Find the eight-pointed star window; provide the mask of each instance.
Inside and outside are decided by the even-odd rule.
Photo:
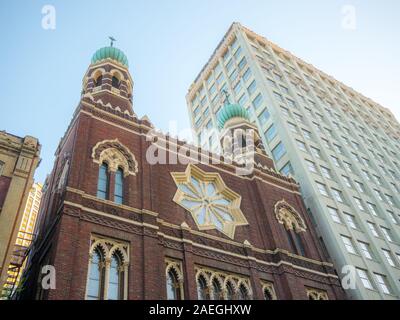
[[[193,165],[189,165],[185,172],[176,172],[172,174],[178,189],[174,197],[174,201],[189,211],[200,230],[216,229],[233,238],[236,226],[248,224],[243,214],[240,209],[240,196],[227,187],[218,173],[211,173],[205,172]]]

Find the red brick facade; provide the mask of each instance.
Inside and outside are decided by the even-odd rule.
[[[184,172],[188,164],[149,164],[146,158],[146,152],[151,144],[144,135],[153,128],[147,119],[138,119],[133,113],[128,93],[122,98],[108,91],[93,93],[93,81],[90,77],[98,65],[89,67],[86,85],[83,96],[72,121],[57,150],[53,171],[48,179],[42,202],[41,213],[38,223],[38,237],[29,260],[26,285],[20,297],[30,299],[38,297],[39,289],[37,285],[40,265],[47,264],[54,265],[56,272],[56,289],[40,294],[43,299],[85,299],[88,271],[90,240],[93,235],[127,243],[129,257],[127,299],[165,299],[166,259],[173,259],[181,264],[183,277],[183,295],[185,299],[197,299],[196,268],[202,267],[240,276],[249,279],[253,299],[263,299],[262,282],[272,283],[278,299],[307,299],[307,289],[312,288],[325,291],[330,299],[344,299],[344,294],[332,265],[327,262],[304,206],[295,181],[266,168],[256,168],[252,174],[247,176],[237,176],[233,166],[224,164],[214,165],[194,164],[205,172],[217,172],[228,187],[241,196],[241,209],[249,225],[238,226],[233,239],[216,230],[199,231],[190,213],[172,200],[177,189],[170,172]],[[111,200],[101,200],[96,197],[99,167],[92,157],[93,148],[100,142],[110,140],[126,147],[136,160],[137,172],[124,177],[124,205],[117,205]],[[293,254],[285,228],[276,218],[274,207],[276,203],[283,199],[298,212],[306,224],[306,231],[299,233],[305,248],[305,257]],[[115,67],[125,72],[123,67],[109,62],[100,65],[108,72]],[[261,156],[268,167],[273,168],[272,160]],[[114,190],[114,175],[112,171],[110,191]],[[126,91],[126,82],[121,80],[122,91]],[[107,82],[101,89],[111,90]],[[170,138],[169,144],[174,146],[175,140]],[[183,143],[178,141],[178,150]]]

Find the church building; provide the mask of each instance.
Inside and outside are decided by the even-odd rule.
[[[133,80],[128,69],[128,59],[123,52],[112,45],[96,50],[84,78],[80,102],[67,129],[56,150],[54,166],[44,186],[41,207],[36,230],[37,237],[31,250],[24,276],[24,286],[19,293],[19,299],[136,300],[144,299],[243,300],[308,299],[313,300],[344,299],[345,295],[335,270],[317,236],[302,200],[297,182],[292,178],[277,173],[272,160],[266,154],[256,128],[249,120],[246,109],[226,99],[219,120],[222,150],[237,147],[250,157],[252,168],[247,174],[238,174],[238,169],[243,167],[240,157],[215,154],[168,136],[158,136],[148,139],[155,128],[147,117],[138,118],[133,109]],[[168,159],[184,154],[185,161],[158,163],[149,162],[149,151],[156,145],[161,145],[155,155],[165,152]],[[247,145],[247,138],[237,143],[236,132],[250,132],[255,146]],[[55,272],[56,288],[43,285],[49,272]],[[181,152],[184,148],[190,149],[191,153]],[[201,156],[211,161],[198,161]],[[200,155],[195,160],[193,154]]]

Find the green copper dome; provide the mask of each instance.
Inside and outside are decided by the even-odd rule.
[[[104,47],[97,50],[92,57],[91,62],[93,64],[97,62],[105,59],[110,58],[122,64],[127,67],[129,66],[128,64],[128,60],[126,56],[121,50],[117,48],[112,46],[107,46],[109,47]]]
[[[233,118],[238,117],[245,118],[243,119],[249,120],[250,118],[248,112],[245,108],[238,104],[234,104],[226,103],[222,108],[218,114],[217,117],[217,121],[220,128],[222,129],[227,121]]]

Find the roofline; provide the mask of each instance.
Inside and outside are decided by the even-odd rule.
[[[220,49],[222,45],[228,37],[233,30],[235,26],[241,26],[239,22],[233,22],[228,29],[209,58],[198,74],[195,79],[191,84],[188,90],[187,96],[188,98],[192,90],[196,83],[206,71],[210,65],[210,64],[215,57],[217,53]]]
[[[388,108],[383,106],[354,89],[345,84],[337,79],[311,64],[303,60],[289,51],[282,48],[276,44],[272,42],[263,36],[260,35],[248,28],[242,25],[238,22],[233,22],[213,53],[198,75],[194,81],[190,86],[186,95],[187,101],[190,102],[189,97],[193,95],[193,89],[196,83],[199,79],[211,65],[210,64],[215,57],[217,52],[233,30],[234,27],[236,26],[255,37],[267,43],[271,48],[281,52],[289,55],[292,59],[316,72],[345,89],[349,91],[354,94],[359,95],[363,99],[368,102],[389,113],[395,119],[396,119],[392,111]]]

